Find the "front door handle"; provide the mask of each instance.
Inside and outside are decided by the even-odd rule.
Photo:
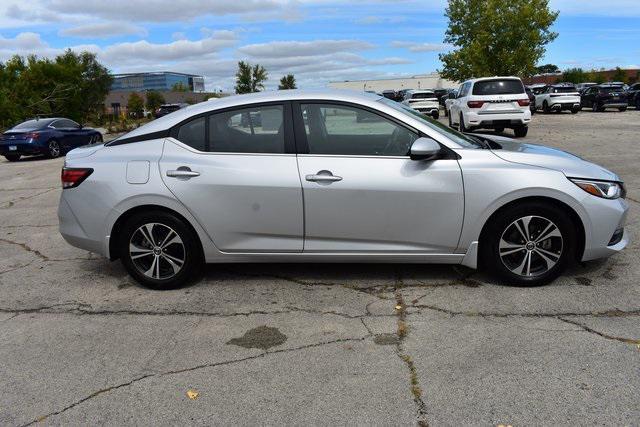
[[[188,167],[184,166],[180,166],[177,170],[168,170],[165,174],[169,177],[171,177],[188,179],[190,178],[199,176],[200,174],[199,172],[193,171]]]
[[[306,175],[305,180],[312,182],[334,182],[341,181],[343,178],[339,176],[335,176],[329,171],[325,170],[321,170],[314,175]]]

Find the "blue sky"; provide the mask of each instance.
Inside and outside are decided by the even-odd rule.
[[[331,80],[378,78],[421,74],[437,70],[440,66],[437,54],[449,48],[441,42],[447,25],[443,13],[446,2],[441,0],[236,0],[112,0],[99,2],[88,0],[0,0],[0,61],[14,54],[54,56],[66,48],[96,52],[99,59],[115,72],[172,70],[205,75],[207,88],[231,89],[237,61],[244,60],[265,65],[270,75],[269,88],[273,88],[280,77],[288,72],[295,73],[300,87],[321,87]],[[640,0],[551,0],[551,7],[561,12],[554,28],[560,35],[548,48],[544,62],[556,63],[560,68],[579,66],[586,68],[640,67]]]

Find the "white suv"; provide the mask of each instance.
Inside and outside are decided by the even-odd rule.
[[[574,85],[570,84],[559,84],[547,86],[542,92],[535,95],[535,109],[542,109],[545,113],[549,113],[552,111],[558,111],[569,110],[574,114],[578,113],[581,109],[581,98],[580,94]]]
[[[457,98],[450,103],[448,113],[450,126],[459,128],[461,132],[469,132],[478,128],[493,129],[500,133],[506,128],[513,129],[516,137],[525,137],[528,131],[528,125],[531,120],[530,101],[521,80],[516,77],[490,77],[465,81],[459,88]]]
[[[402,103],[421,113],[432,116],[435,120],[439,118],[439,101],[434,91],[430,90],[411,90],[406,92],[405,96]]]

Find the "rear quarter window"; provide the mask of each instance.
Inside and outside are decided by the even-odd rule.
[[[472,93],[475,95],[490,95],[513,94],[520,94],[525,93],[524,86],[520,80],[508,79],[496,79],[494,80],[489,80],[479,81],[474,84]]]

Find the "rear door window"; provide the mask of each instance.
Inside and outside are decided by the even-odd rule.
[[[281,154],[285,152],[284,117],[284,109],[282,105],[270,105],[242,109],[212,114],[209,119],[209,152],[260,153]]]
[[[473,95],[491,95],[514,94],[520,94],[524,93],[524,86],[520,80],[510,79],[496,79],[494,80],[489,80],[479,81],[474,84],[473,91]]]

